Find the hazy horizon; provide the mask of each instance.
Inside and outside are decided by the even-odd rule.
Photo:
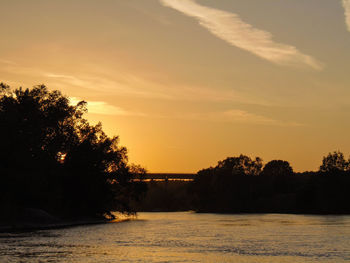
[[[59,89],[74,101],[87,100],[89,109],[88,120],[94,123],[101,121],[108,136],[118,135],[122,144],[128,148],[130,162],[142,165],[151,173],[194,173],[203,168],[216,165],[217,161],[242,154],[261,157],[265,163],[274,159],[288,160],[295,171],[317,170],[324,156],[335,150],[341,150],[347,158],[350,153],[349,124],[350,110],[350,0],[283,0],[233,0],[212,1],[206,0],[148,0],[110,1],[77,0],[45,1],[3,0],[0,4],[3,20],[0,26],[4,38],[0,43],[0,80],[15,88],[21,86],[27,88],[44,83],[50,90]]]

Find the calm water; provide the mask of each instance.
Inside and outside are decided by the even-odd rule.
[[[264,215],[233,215],[199,214],[185,212],[183,213],[140,213],[137,219],[127,222],[69,228],[65,229],[49,230],[18,234],[0,234],[0,262],[128,262],[267,262],[271,263],[296,262],[350,262],[350,216],[316,216],[268,214]]]

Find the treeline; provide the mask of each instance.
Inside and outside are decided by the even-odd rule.
[[[193,182],[156,182],[150,183],[146,198],[139,203],[139,209],[146,211],[167,211],[194,210],[198,212],[235,213],[297,213],[330,214],[350,214],[350,190],[350,160],[346,160],[341,152],[334,152],[323,158],[319,171],[313,172],[295,173],[287,161],[279,160],[270,161],[264,167],[261,158],[252,159],[244,154],[237,157],[230,157],[218,162],[217,166],[201,170],[195,176]]]
[[[193,206],[193,196],[190,192],[190,188],[191,182],[187,181],[173,181],[164,179],[166,180],[159,181],[153,180],[146,182],[147,186],[147,191],[143,197],[143,198],[136,202],[132,205],[139,211],[156,212],[165,212],[182,211],[195,210]]]
[[[43,84],[30,89],[19,88],[14,90],[1,82],[0,87],[0,188],[0,220],[10,220],[22,216],[25,211],[40,210],[59,217],[81,217],[85,216],[102,217],[114,217],[110,211],[135,212],[130,205],[132,200],[137,199],[145,192],[146,186],[141,182],[134,182],[132,178],[142,176],[145,172],[141,167],[129,165],[126,148],[118,145],[118,137],[109,137],[103,132],[101,124],[91,125],[83,116],[87,110],[86,102],[82,101],[75,105],[71,104],[68,97],[64,96],[58,91],[49,91]]]
[[[319,171],[315,172],[295,173],[287,161],[275,160],[263,165],[261,158],[252,159],[244,155],[226,158],[215,166],[200,171],[193,177],[193,181],[173,181],[169,180],[144,182],[147,173],[142,167],[128,164],[127,149],[119,145],[117,137],[109,137],[103,132],[101,124],[92,125],[83,117],[87,110],[86,102],[82,101],[75,105],[70,104],[69,98],[56,91],[49,91],[43,84],[27,90],[20,88],[13,90],[8,86],[0,83],[0,222],[8,221],[19,218],[33,210],[57,218],[105,217],[113,218],[113,211],[132,213],[138,211],[169,211],[192,210],[201,212],[240,213],[272,212],[281,213],[350,213],[350,160],[346,160],[341,152],[334,152],[323,158]],[[182,174],[179,178],[192,178],[192,175]],[[163,175],[148,175],[154,177]]]
[[[339,152],[334,152],[323,158],[323,161],[318,172],[294,173],[292,168],[287,161],[278,160],[274,160],[268,163],[262,168],[262,163],[260,157],[253,160],[246,156],[242,155],[238,157],[228,158],[219,162],[217,166],[199,171],[191,187],[194,194],[194,199],[196,210],[206,212],[248,213],[255,212],[304,213],[350,213],[350,192],[348,191],[350,184],[350,170],[349,161],[345,160],[343,154]]]

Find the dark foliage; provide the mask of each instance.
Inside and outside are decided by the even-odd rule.
[[[281,160],[272,160],[265,165],[262,171],[261,175],[278,176],[288,176],[293,175],[293,170],[289,163],[289,162]]]
[[[141,182],[136,183],[132,182],[134,175],[145,172],[139,167],[131,167],[127,162],[127,152],[126,148],[118,146],[118,137],[109,138],[103,131],[101,124],[91,125],[82,117],[86,110],[86,104],[83,100],[76,105],[71,105],[68,98],[64,96],[58,91],[50,91],[43,85],[37,86],[31,89],[21,89],[12,90],[6,84],[0,84],[0,135],[2,139],[0,146],[0,211],[8,211],[14,208],[25,207],[31,207],[45,210],[53,214],[63,216],[111,216],[110,211],[132,212],[129,200],[137,198],[145,189],[145,185]]]
[[[137,211],[162,212],[185,211],[194,210],[192,199],[194,197],[190,191],[190,186],[192,182],[188,181],[173,181],[169,180],[159,181],[155,181],[151,180],[153,181],[147,182],[148,190],[144,197],[140,201],[135,203],[135,207],[137,208]]]
[[[199,171],[191,187],[191,191],[193,194],[194,206],[197,211],[204,212],[237,213],[264,213],[268,212],[279,213],[318,213],[325,214],[329,213],[338,214],[350,214],[350,191],[348,190],[350,186],[350,172],[344,168],[343,161],[339,162],[337,161],[344,159],[340,153],[335,153],[324,158],[323,163],[319,172],[308,172],[295,174],[288,162],[279,160],[274,160],[266,164],[261,173],[261,159],[256,158],[255,162],[248,157],[243,155],[238,157],[230,158],[220,161],[216,167],[212,167]],[[334,169],[335,165],[342,169]],[[334,154],[337,155],[335,159]]]
[[[334,151],[333,153],[329,153],[326,157],[323,158],[322,165],[320,166],[320,170],[321,172],[332,173],[342,172],[346,171],[350,171],[350,158],[347,162],[344,157],[343,153],[339,151]]]

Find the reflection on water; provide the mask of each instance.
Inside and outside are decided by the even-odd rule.
[[[339,263],[350,261],[350,216],[317,216],[269,214],[263,215],[234,215],[200,214],[186,212],[182,213],[140,213],[136,220],[100,225],[83,226],[65,229],[49,230],[25,233],[0,234],[0,262],[267,262],[271,263],[278,262],[335,262]]]

